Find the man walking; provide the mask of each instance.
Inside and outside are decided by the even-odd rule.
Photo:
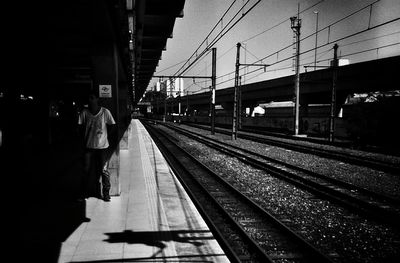
[[[110,111],[103,107],[99,106],[98,102],[99,98],[97,92],[91,91],[88,97],[88,109],[83,109],[79,116],[78,123],[82,128],[81,130],[84,140],[85,147],[84,162],[84,171],[85,175],[84,182],[84,194],[86,198],[92,196],[102,199],[108,203],[110,200],[110,175],[108,171],[108,162],[106,154],[106,150],[109,146],[108,135],[112,128],[114,129],[115,122]]]

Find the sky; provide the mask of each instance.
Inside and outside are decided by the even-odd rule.
[[[309,37],[300,42],[300,52],[311,51],[300,55],[300,72],[315,70],[304,65],[313,66],[315,57],[314,49],[316,40],[318,45],[316,58],[319,69],[329,65],[329,60],[333,58],[333,46],[336,42],[339,46],[338,53],[340,59],[347,59],[350,63],[354,63],[400,55],[400,19],[382,26],[378,25],[400,17],[400,0],[305,0],[301,1],[289,0],[262,0],[246,14],[242,18],[238,23],[212,46],[217,48],[216,90],[233,87],[236,56],[236,45],[239,41],[242,46],[240,53],[240,63],[245,64],[257,63],[271,65],[265,68],[265,73],[263,67],[241,67],[242,84],[263,81],[294,74],[294,65],[291,57],[294,53],[293,44],[294,33],[290,24],[290,16],[296,16],[299,8],[301,21],[300,38]],[[176,19],[172,38],[167,39],[167,45],[154,75],[174,75],[186,68],[184,64],[198,48],[197,54],[201,53],[210,42],[220,33],[226,32],[225,28],[232,17],[235,21],[259,0],[186,0],[184,8],[184,17]],[[202,57],[182,75],[193,76],[211,76],[211,52]],[[184,79],[185,87],[185,93],[194,94],[208,91],[211,81],[206,79]],[[148,88],[152,88],[159,79],[153,77]],[[355,14],[337,23],[337,21],[355,12]],[[232,3],[232,7],[221,20],[223,15]],[[315,31],[318,20],[318,32],[316,37]],[[206,37],[210,32],[216,26],[206,41]],[[238,11],[240,16],[233,17]],[[352,34],[357,34],[351,37],[345,37]],[[244,6],[243,12],[239,10]]]

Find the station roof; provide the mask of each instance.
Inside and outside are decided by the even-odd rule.
[[[129,83],[136,92],[132,102],[136,104],[144,93],[162,56],[162,51],[166,49],[167,40],[172,37],[173,28],[177,17],[183,17],[183,9],[185,0],[176,0],[172,1],[158,0],[81,0],[77,1],[59,0],[53,2],[52,7],[54,11],[49,13],[48,22],[47,42],[51,56],[48,66],[48,74],[51,85],[58,88],[50,89],[54,96],[64,96],[71,93],[77,93],[82,85],[88,85],[93,79],[93,68],[97,62],[93,60],[93,54],[101,56],[107,52],[103,46],[113,42],[118,51],[122,70],[119,74],[119,80]]]
[[[172,37],[173,29],[176,17],[183,17],[183,9],[185,0],[176,0],[172,1],[158,0],[137,0],[135,10],[136,18],[135,47],[136,51],[135,56],[135,72],[136,102],[139,100],[145,91],[162,56],[162,51],[166,49],[167,39]]]

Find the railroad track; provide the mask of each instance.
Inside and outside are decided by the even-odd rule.
[[[188,137],[200,142],[223,153],[239,159],[241,161],[258,169],[263,170],[276,177],[284,180],[327,200],[332,201],[348,208],[355,212],[397,227],[400,220],[400,201],[396,199],[374,192],[334,178],[310,171],[306,169],[264,156],[260,154],[210,138],[206,136],[174,126],[175,125],[163,124],[167,127]]]
[[[149,124],[143,123],[150,133],[174,171],[177,175],[208,224],[227,255],[232,262],[334,262],[328,256],[321,252],[281,222],[239,191],[217,174],[197,160],[177,144],[176,140],[164,132],[156,129]]]
[[[348,163],[366,167],[391,173],[398,175],[400,175],[400,166],[389,162],[364,156],[359,156],[350,154],[345,152],[333,150],[323,149],[316,147],[281,141],[263,137],[259,137],[262,135],[252,135],[247,133],[239,132],[237,136],[240,138],[261,143],[284,148],[304,153],[311,154],[326,158],[333,159]],[[219,128],[215,128],[215,132],[227,135],[231,135],[231,131]],[[189,124],[185,123],[185,125],[207,130],[211,128],[200,125],[193,124]]]

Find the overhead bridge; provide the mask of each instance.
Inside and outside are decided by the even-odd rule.
[[[398,89],[397,70],[400,65],[400,56],[396,56],[371,61],[356,63],[339,67],[337,72],[336,95],[338,104],[343,104],[348,94],[355,93],[364,93],[376,91],[388,91]],[[241,86],[242,99],[242,107],[255,107],[260,103],[287,101],[293,100],[294,94],[294,75],[269,80],[247,84]],[[300,74],[300,105],[330,103],[331,97],[333,71],[332,67]],[[181,109],[183,113],[188,105],[189,111],[198,110],[205,110],[209,108],[210,100],[210,92],[209,92],[167,99],[167,112],[172,110],[177,114],[179,101],[181,102]],[[230,111],[233,107],[233,103],[234,87],[216,90],[216,105],[221,105],[224,109]],[[161,106],[153,101],[153,107]]]

